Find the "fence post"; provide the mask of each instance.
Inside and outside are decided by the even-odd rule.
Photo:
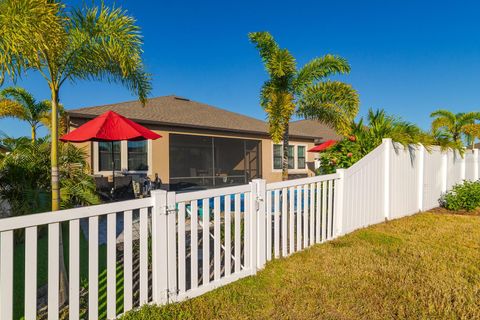
[[[167,230],[167,191],[163,190],[154,190],[150,192],[153,201],[152,216],[152,293],[153,303],[158,304],[164,304],[168,302],[168,264],[167,258],[168,253]]]
[[[390,138],[385,138],[381,140],[384,147],[384,189],[383,201],[384,205],[384,215],[387,220],[390,218],[390,162],[390,152],[392,141]]]
[[[247,218],[249,222],[248,244],[250,251],[249,260],[247,265],[251,268],[252,274],[256,274],[257,268],[257,259],[258,261],[257,252],[257,241],[258,231],[257,233],[258,225],[257,220],[258,200],[257,202],[258,196],[257,183],[252,181],[250,184],[251,192],[250,192],[248,213],[250,217]],[[245,241],[247,242],[247,238]]]
[[[446,151],[442,153],[442,166],[441,170],[442,178],[442,188],[441,190],[442,194],[446,193],[447,189],[448,170],[448,151]]]
[[[263,269],[265,265],[266,261],[266,212],[265,208],[266,194],[266,181],[262,179],[255,179],[251,181],[256,184],[257,197],[256,195],[256,204],[257,225],[256,229],[257,237],[257,254],[256,269]]]
[[[468,150],[465,150],[465,152],[463,155],[463,157],[458,151],[460,158],[460,182],[464,183],[463,182],[466,178],[466,152],[468,152]],[[455,153],[457,153],[456,150]]]
[[[417,185],[417,191],[418,207],[418,211],[422,211],[423,209],[424,186],[424,163],[425,147],[421,144],[418,145],[417,156],[417,166],[418,170],[417,172],[418,176]]]
[[[168,279],[167,284],[167,294],[168,302],[172,301],[172,298],[175,298],[178,292],[177,289],[177,245],[176,241],[177,237],[176,214],[177,210],[176,205],[176,192],[168,192],[167,195],[166,211],[167,231],[167,275]]]
[[[343,235],[343,219],[344,211],[343,213],[344,196],[345,174],[346,169],[337,169],[336,172],[338,174],[338,178],[335,182],[334,194],[335,200],[334,198],[334,203],[335,213],[334,211],[335,227],[334,238]]]
[[[478,149],[474,149],[473,152],[473,181],[477,181],[479,178],[479,159],[478,154],[479,156],[479,151]]]

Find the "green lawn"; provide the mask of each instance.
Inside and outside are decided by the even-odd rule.
[[[367,228],[333,241],[267,264],[265,269],[255,276],[246,278],[192,300],[163,307],[147,306],[135,312],[128,313],[123,319],[335,319],[480,319],[480,217],[425,213]]]

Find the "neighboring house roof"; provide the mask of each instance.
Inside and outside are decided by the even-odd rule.
[[[170,96],[164,96],[148,99],[144,108],[138,100],[112,104],[77,109],[68,111],[71,118],[93,118],[109,110],[112,110],[128,118],[141,123],[193,128],[266,135],[268,132],[268,124],[261,120],[184,98],[172,95]],[[335,134],[333,130],[318,122],[314,126],[311,122],[304,128],[298,121],[291,124],[290,136],[310,139],[325,138],[329,138]]]
[[[299,120],[297,121],[292,121],[290,124],[290,130],[293,132],[299,132],[303,135],[306,135],[314,137],[320,137],[324,140],[340,140],[342,137],[335,132],[332,128],[327,125],[315,120]]]

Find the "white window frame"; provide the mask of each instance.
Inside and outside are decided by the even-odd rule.
[[[147,154],[148,170],[128,170],[128,141],[122,140],[120,145],[121,167],[120,171],[115,172],[125,172],[129,174],[143,174],[152,175],[152,140],[147,140]],[[105,171],[99,171],[99,147],[98,142],[93,142],[93,170],[94,174],[98,174],[106,176],[113,174],[111,170]]]
[[[294,154],[294,168],[288,170],[293,173],[301,173],[308,172],[307,155],[307,151],[308,145],[304,143],[298,143],[292,142],[294,143],[289,143],[289,146],[293,146]],[[298,168],[298,146],[301,146],[305,148],[305,168]],[[283,147],[283,142],[279,143],[273,143],[273,140],[271,143],[271,159],[272,163],[271,168],[272,168],[272,172],[280,172],[283,170],[279,169],[275,169],[274,166],[274,146],[276,145],[280,145]],[[282,149],[282,155],[283,153],[283,148]]]

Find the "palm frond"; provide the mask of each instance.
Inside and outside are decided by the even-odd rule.
[[[278,51],[279,47],[269,32],[252,32],[248,34],[250,42],[254,44],[258,50],[261,57],[264,63],[268,63],[274,53]]]
[[[145,72],[142,57],[142,36],[134,18],[128,15],[126,11],[119,8],[108,8],[103,3],[100,7],[96,6],[72,11],[68,30],[70,46],[62,57],[60,70],[62,75],[61,83],[67,79],[73,81],[77,79],[100,80],[121,84],[137,95],[142,103],[146,102],[147,97],[151,90],[151,75]]]
[[[26,112],[25,108],[17,102],[9,99],[1,99],[0,102],[0,118],[15,118],[26,121],[30,120],[29,116]]]
[[[326,77],[337,74],[344,74],[349,73],[351,69],[349,64],[345,58],[328,54],[324,56],[316,58],[312,60],[301,68],[295,81],[294,82],[295,91],[299,92],[303,91],[306,87],[314,82]]]
[[[266,68],[269,73],[274,77],[279,77],[277,78],[286,77],[293,77],[296,72],[296,63],[294,58],[288,50],[285,49],[275,50],[270,59],[266,63]]]
[[[344,135],[348,134],[351,128],[351,123],[358,113],[359,107],[359,95],[350,85],[337,81],[321,82],[309,87],[303,92],[301,97],[298,102],[299,106],[298,114],[309,119],[314,119],[327,124],[331,124],[338,132]]]
[[[41,0],[2,0],[0,4],[0,86],[7,75],[14,81],[20,77],[24,71],[33,68],[41,68],[46,56],[41,53],[48,48],[55,48],[64,44],[64,40],[60,35],[63,31],[63,26],[64,20],[57,14],[63,9],[63,4],[57,1]]]

